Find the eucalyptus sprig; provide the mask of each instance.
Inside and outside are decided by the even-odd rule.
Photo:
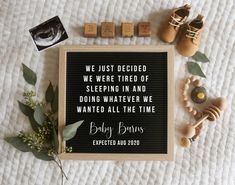
[[[188,72],[194,75],[200,76],[201,77],[206,78],[206,77],[201,68],[199,64],[197,63],[195,63],[198,62],[206,63],[210,61],[209,60],[205,54],[199,51],[197,51],[191,58],[196,62],[192,62],[194,61],[188,61],[187,64]]]
[[[58,152],[59,144],[57,133],[58,133],[58,86],[54,87],[51,82],[50,82],[45,94],[45,100],[40,101],[36,99],[37,96],[35,91],[31,90],[23,93],[23,101],[18,101],[19,107],[22,113],[27,116],[32,128],[34,132],[28,133],[21,131],[17,136],[5,138],[5,141],[9,143],[13,146],[19,150],[23,152],[30,152],[37,158],[46,161],[53,161],[57,164],[61,171],[62,179],[62,185],[63,183],[63,177],[67,177],[63,170],[61,161],[58,156]],[[65,126],[63,132],[64,138],[64,142],[74,137],[79,127],[84,121],[78,121],[78,122]],[[23,70],[23,76],[26,82],[34,86],[37,81],[37,74],[24,64],[22,64]],[[72,152],[72,147],[66,147],[65,152]]]

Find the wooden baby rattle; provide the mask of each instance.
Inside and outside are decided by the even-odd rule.
[[[194,139],[200,134],[197,132],[197,128],[201,127],[203,123],[205,120],[214,121],[219,118],[222,112],[225,108],[226,106],[226,102],[224,98],[218,98],[211,102],[213,103],[203,111],[203,114],[201,118],[194,124],[188,124],[182,129],[182,133],[184,136],[185,137],[181,139],[181,145],[185,147],[189,147],[192,141],[196,140]],[[198,130],[200,130],[199,128]]]

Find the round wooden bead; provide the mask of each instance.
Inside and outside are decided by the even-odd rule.
[[[197,87],[201,87],[202,86],[202,82],[199,80],[195,80],[193,83],[194,86]]]
[[[190,146],[191,144],[190,140],[187,138],[183,137],[182,139],[181,137],[180,144],[182,147],[186,147],[186,148]]]
[[[187,126],[186,124],[182,130],[182,134],[187,138],[192,138],[195,134],[196,131],[193,125],[189,124],[187,124]]]
[[[187,91],[183,91],[183,96],[187,96]]]
[[[189,112],[191,113],[193,110],[193,108],[191,107],[187,107]]]
[[[197,114],[197,110],[194,109],[192,112],[193,115],[196,115]]]
[[[195,76],[191,76],[190,79],[193,83],[196,79]]]
[[[184,102],[184,107],[189,107],[190,105],[189,101],[187,100],[185,101]]]
[[[184,87],[184,91],[187,91],[189,89],[189,85],[187,84],[185,84]]]

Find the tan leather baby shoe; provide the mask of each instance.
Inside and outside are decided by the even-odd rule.
[[[202,30],[203,28],[203,17],[202,15],[198,15],[196,18],[191,21],[187,23],[181,34],[177,44],[176,47],[176,48],[180,54],[184,56],[189,57],[194,55],[198,49],[200,44]]]
[[[191,6],[187,4],[183,6],[175,9],[172,11],[170,17],[163,23],[158,32],[158,35],[161,40],[169,43],[174,41],[177,34],[181,25],[184,24],[189,14],[189,11],[191,7]]]

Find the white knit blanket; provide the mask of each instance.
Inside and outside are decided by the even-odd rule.
[[[22,153],[3,141],[4,137],[16,135],[20,130],[30,130],[28,119],[19,111],[17,100],[21,99],[22,92],[33,87],[26,84],[22,76],[21,63],[23,62],[37,72],[38,78],[36,90],[42,98],[50,79],[55,85],[58,81],[58,48],[60,44],[105,45],[119,44],[132,45],[155,45],[164,44],[156,37],[156,31],[166,14],[165,10],[185,4],[186,1],[178,0],[74,0],[0,0],[0,185],[55,185],[60,184],[60,171],[53,162],[46,162],[36,159],[31,153]],[[205,16],[205,25],[200,50],[209,57],[211,63],[200,64],[207,77],[204,81],[210,97],[225,96],[228,101],[228,106],[224,114],[216,123],[206,124],[203,134],[198,141],[193,143],[189,149],[182,148],[175,143],[175,160],[171,162],[147,161],[63,161],[64,169],[69,178],[65,185],[90,184],[102,185],[111,184],[131,184],[168,185],[172,184],[181,185],[206,185],[210,184],[221,185],[235,185],[235,92],[235,50],[234,46],[235,38],[235,4],[234,0],[193,0],[191,3],[192,7],[189,19],[196,17],[199,13]],[[92,22],[113,21],[116,25],[124,21],[131,21],[136,22],[148,20],[152,23],[152,38],[123,38],[118,36],[114,39],[104,39],[99,37],[95,39],[87,39],[82,36],[82,27],[85,22]],[[56,15],[60,17],[69,35],[69,39],[52,48],[39,52],[36,49],[30,37],[28,29]],[[176,91],[175,126],[189,122],[189,117],[179,102],[179,88],[182,79],[188,76],[185,66],[187,59],[175,52],[175,75]]]

